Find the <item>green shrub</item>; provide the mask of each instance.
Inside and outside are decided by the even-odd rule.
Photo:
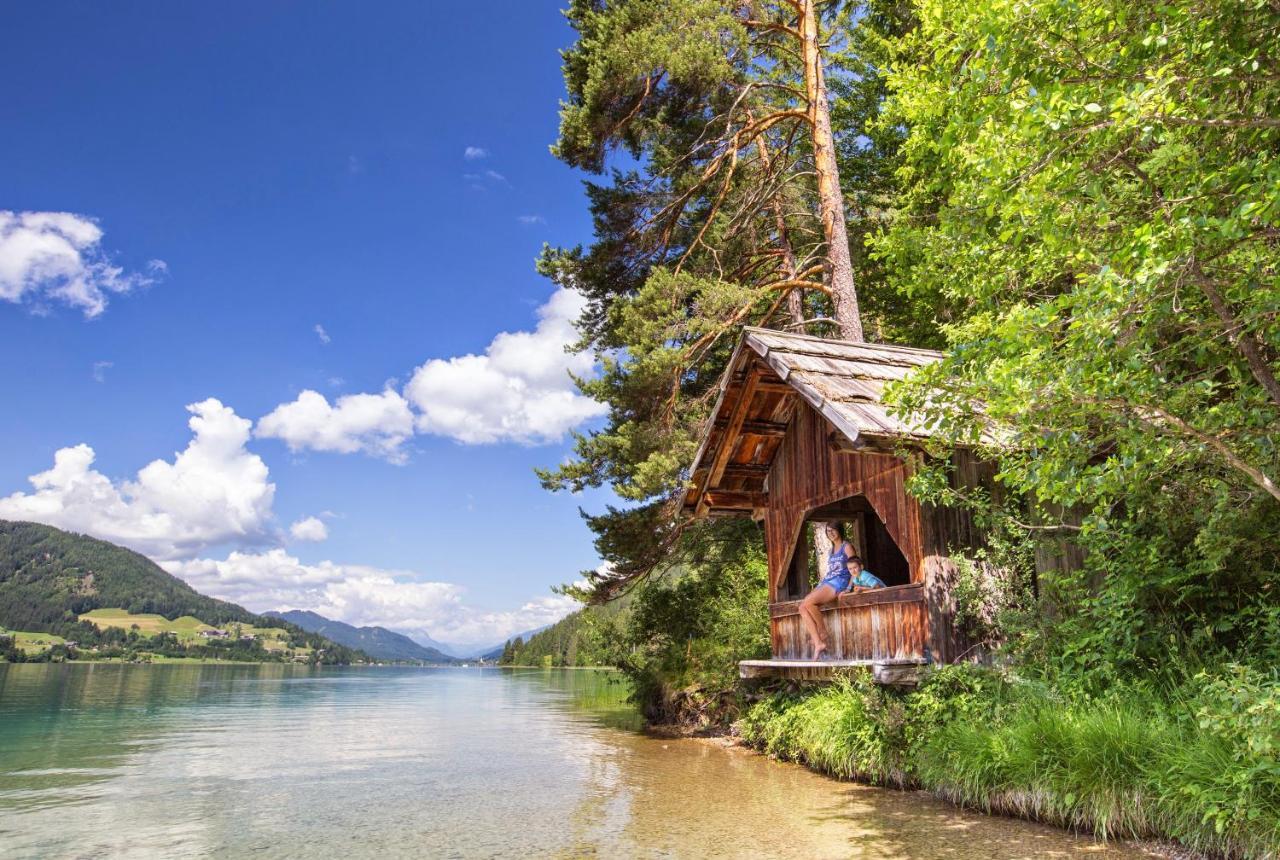
[[[1240,666],[1228,666],[1226,672],[1214,678],[1203,672],[1194,678],[1191,686],[1198,687],[1194,698],[1186,702],[1191,717],[1184,721],[1183,737],[1168,752],[1156,774],[1161,806],[1169,811],[1171,826],[1188,840],[1213,843],[1225,838],[1242,845],[1246,853],[1258,856],[1280,850],[1280,680],[1274,670],[1269,674]]]

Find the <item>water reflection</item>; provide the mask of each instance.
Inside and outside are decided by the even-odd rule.
[[[879,791],[826,780],[804,770],[705,742],[665,740],[644,736],[618,677],[603,672],[364,669],[339,670],[281,666],[32,666],[0,667],[0,856],[307,857],[748,856],[1002,858],[1076,855],[1135,856],[1132,852],[1072,839],[1059,831],[956,812],[923,796]]]

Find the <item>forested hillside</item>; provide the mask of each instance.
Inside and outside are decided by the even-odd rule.
[[[501,665],[531,666],[615,666],[620,664],[626,626],[630,619],[629,599],[624,597],[601,605],[588,606],[569,615],[552,625],[527,637],[516,637],[506,643],[495,656]]]
[[[237,605],[205,596],[140,554],[108,542],[34,523],[0,521],[0,623],[14,629],[56,631],[60,626],[74,621],[78,614],[105,607],[125,609],[133,613],[154,613],[171,618],[191,614],[213,625],[235,622],[251,624],[261,619]]]
[[[216,628],[235,623],[251,627],[283,627],[290,631],[297,647],[313,651],[324,650],[324,662],[348,662],[363,655],[287,623],[272,622],[235,604],[204,596],[139,553],[101,540],[36,523],[0,521],[0,629],[49,633],[87,645],[98,643],[120,647],[129,637],[119,630],[102,630],[78,617],[95,609],[121,609],[136,615],[155,614],[171,620],[188,615]],[[270,656],[243,644],[210,642],[204,649],[237,650],[237,658],[260,659]],[[192,651],[166,639],[154,643],[157,649]]]

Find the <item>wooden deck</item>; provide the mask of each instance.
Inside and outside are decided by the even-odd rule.
[[[739,666],[740,677],[744,679],[781,678],[800,680],[830,680],[839,675],[864,670],[870,670],[875,681],[882,684],[908,686],[916,685],[927,661],[921,658],[901,658],[880,660],[854,659],[820,661],[787,659],[753,660],[740,661]]]

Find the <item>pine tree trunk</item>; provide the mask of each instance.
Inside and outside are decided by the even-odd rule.
[[[783,207],[779,196],[775,195],[772,202],[783,258],[783,274],[786,279],[796,278],[797,267],[793,249],[786,226]],[[804,316],[802,292],[799,288],[790,290],[787,296],[787,306],[793,329],[799,333],[804,333]]]
[[[786,222],[781,189],[772,194],[770,201],[770,207],[774,216],[777,233],[777,243],[782,255],[781,277],[785,280],[795,280],[798,270],[797,263]],[[803,334],[804,312],[802,290],[795,288],[788,291],[786,302],[793,329]],[[772,157],[764,135],[760,133],[755,140],[762,167],[767,178],[772,166]]]
[[[821,217],[827,249],[827,265],[828,285],[831,290],[836,320],[844,339],[862,341],[864,337],[853,273],[830,115],[830,108],[825,83],[816,0],[799,0],[800,30],[805,82],[809,106]]]

